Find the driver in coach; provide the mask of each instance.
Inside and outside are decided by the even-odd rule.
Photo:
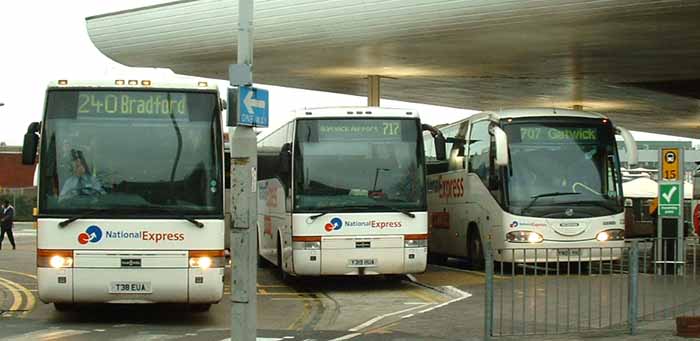
[[[71,150],[73,175],[66,179],[59,195],[59,202],[76,196],[85,195],[105,194],[106,192],[97,178],[91,174],[81,151]]]

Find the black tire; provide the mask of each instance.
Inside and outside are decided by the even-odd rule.
[[[211,304],[190,304],[189,307],[188,306],[190,312],[197,313],[203,313],[209,311],[211,307]]]
[[[282,260],[281,235],[278,240],[277,247],[277,263],[278,273],[280,280],[284,283],[288,283],[290,280],[290,275],[284,270]]]
[[[63,312],[67,312],[74,311],[75,309],[75,305],[70,303],[54,303],[54,307],[56,311]]]
[[[388,283],[393,284],[398,284],[400,283],[407,278],[405,275],[401,274],[386,274],[388,275],[383,275],[383,279]]]
[[[470,267],[475,270],[481,270],[485,269],[485,265],[483,245],[478,228],[474,226],[469,229],[468,240],[468,251]]]
[[[428,253],[428,263],[439,265],[445,265],[447,262],[447,256],[439,254],[433,253]]]
[[[270,263],[263,257],[261,256],[260,251],[260,237],[258,237],[257,244],[257,264],[258,268],[268,268],[270,267]]]

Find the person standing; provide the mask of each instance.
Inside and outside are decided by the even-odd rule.
[[[2,247],[2,243],[4,239],[6,233],[14,251],[15,248],[16,250],[16,246],[12,230],[13,225],[14,213],[15,211],[13,206],[11,206],[8,200],[4,200],[2,204],[2,208],[0,211],[0,250]]]

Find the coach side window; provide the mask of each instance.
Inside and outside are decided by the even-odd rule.
[[[264,138],[260,142],[258,145],[258,179],[263,180],[271,178],[278,177],[279,163],[279,154],[283,145],[287,142],[287,125],[285,125]]]
[[[455,124],[451,126],[450,126],[440,129],[446,139],[449,138],[454,138],[457,134],[459,130],[459,124]],[[446,144],[446,150],[448,154],[448,157],[450,157],[453,144],[453,143],[449,142],[447,143]]]
[[[468,158],[469,171],[478,175],[486,187],[489,188],[490,162],[491,137],[488,130],[490,123],[491,122],[487,120],[474,123],[471,129],[470,143]]]
[[[429,132],[424,132],[423,135],[424,150],[427,162],[433,162],[437,161],[434,138],[432,136]]]

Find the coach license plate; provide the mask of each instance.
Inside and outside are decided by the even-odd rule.
[[[112,282],[110,286],[110,293],[115,294],[133,294],[131,293],[140,294],[148,294],[152,293],[151,284],[150,282]]]
[[[579,250],[568,250],[564,249],[566,250],[559,250],[558,252],[560,256],[579,256],[580,252]]]
[[[348,267],[372,267],[376,266],[377,260],[375,259],[350,259],[348,262]]]

